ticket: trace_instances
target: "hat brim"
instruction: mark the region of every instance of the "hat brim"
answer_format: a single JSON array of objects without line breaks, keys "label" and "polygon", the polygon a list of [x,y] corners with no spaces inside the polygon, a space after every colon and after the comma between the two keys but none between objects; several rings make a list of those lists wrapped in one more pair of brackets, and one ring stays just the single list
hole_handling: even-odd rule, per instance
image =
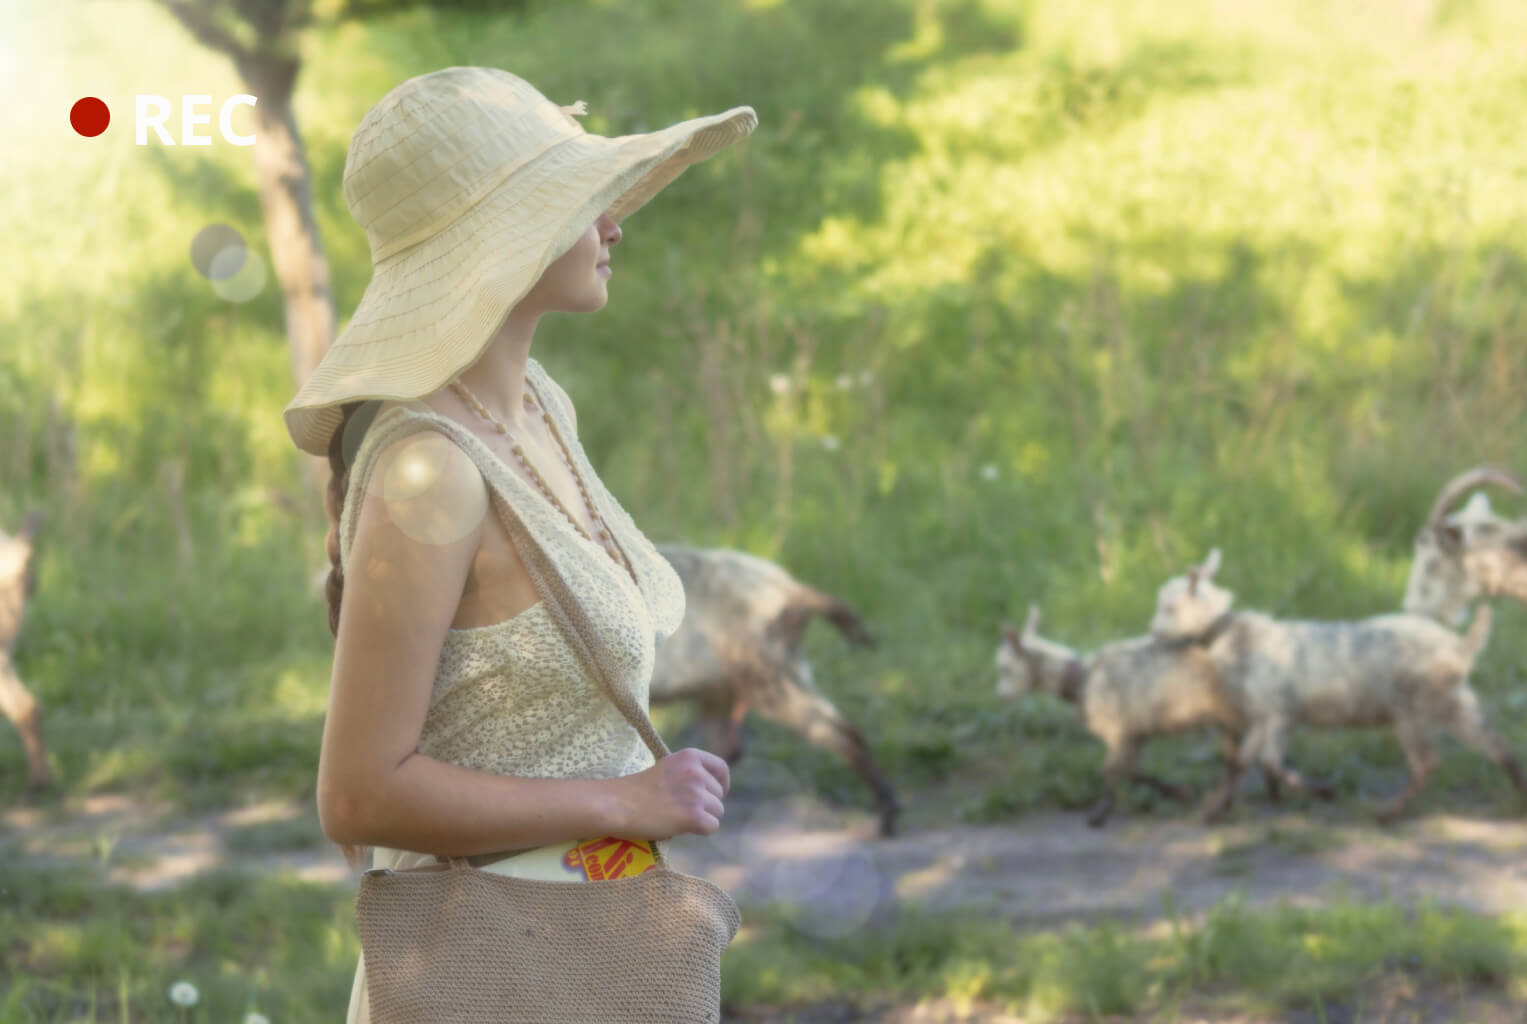
[{"label": "hat brim", "polygon": [[619,223],[643,206],[688,168],[747,136],[758,124],[754,109],[743,106],[715,115],[690,119],[655,132],[615,137],[581,133],[558,144],[517,172],[463,216],[425,240],[379,261],[353,315],[282,415],[291,438],[302,451],[325,456],[344,403],[372,399],[411,400],[435,393],[479,358],[505,318],[555,260],[605,211]]}]

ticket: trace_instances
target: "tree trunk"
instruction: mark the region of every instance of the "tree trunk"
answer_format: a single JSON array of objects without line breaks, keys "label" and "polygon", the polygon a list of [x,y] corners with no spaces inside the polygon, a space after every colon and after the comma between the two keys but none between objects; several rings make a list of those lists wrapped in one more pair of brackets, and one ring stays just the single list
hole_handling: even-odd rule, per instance
[{"label": "tree trunk", "polygon": [[[249,56],[236,62],[251,93],[256,96],[257,140],[254,151],[262,209],[275,274],[283,290],[287,338],[291,350],[294,390],[302,388],[327,349],[335,333],[335,308],[327,263],[314,215],[309,167],[290,104],[299,67],[298,61],[271,57]],[[329,471],[326,457],[301,456],[308,488],[318,497],[317,512],[322,516]]]}]

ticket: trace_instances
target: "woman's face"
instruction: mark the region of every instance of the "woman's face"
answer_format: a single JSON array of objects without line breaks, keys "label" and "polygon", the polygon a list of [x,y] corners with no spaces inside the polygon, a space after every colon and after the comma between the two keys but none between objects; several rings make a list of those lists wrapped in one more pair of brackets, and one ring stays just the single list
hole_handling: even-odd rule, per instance
[{"label": "woman's face", "polygon": [[608,300],[607,282],[612,272],[610,265],[610,250],[622,237],[621,229],[607,213],[602,215],[579,238],[569,250],[549,265],[523,301],[539,312],[592,312],[601,309]]}]

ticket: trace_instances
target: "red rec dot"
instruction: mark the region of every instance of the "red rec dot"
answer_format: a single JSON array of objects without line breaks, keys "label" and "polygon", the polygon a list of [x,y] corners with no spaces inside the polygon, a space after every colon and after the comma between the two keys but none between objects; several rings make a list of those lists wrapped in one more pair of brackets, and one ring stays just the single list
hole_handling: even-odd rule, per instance
[{"label": "red rec dot", "polygon": [[77,101],[72,107],[70,113],[70,122],[76,133],[86,137],[96,137],[105,131],[110,122],[110,112],[104,101],[94,97],[86,97]]}]

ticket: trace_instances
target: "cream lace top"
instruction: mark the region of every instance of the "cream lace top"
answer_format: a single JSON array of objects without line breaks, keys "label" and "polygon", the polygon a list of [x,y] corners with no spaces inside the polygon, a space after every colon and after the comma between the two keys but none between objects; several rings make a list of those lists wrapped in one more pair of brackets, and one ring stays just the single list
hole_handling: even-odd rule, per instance
[{"label": "cream lace top", "polygon": [[[638,771],[654,763],[650,752],[590,674],[541,601],[503,623],[448,632],[439,657],[428,711],[418,746],[420,753],[467,767],[504,774],[544,777],[611,777]],[[641,705],[645,708],[656,644],[676,630],[685,610],[683,583],[603,485],[589,463],[560,403],[564,396],[533,357],[527,363],[527,378],[551,414],[600,510],[635,568],[642,587],[595,542],[583,537],[547,499],[511,471],[475,434],[436,414],[394,406],[371,424],[353,462],[341,523],[340,559],[343,568],[353,539],[359,494],[379,452],[412,420],[422,419],[460,444],[464,439],[490,484],[518,512],[532,535],[568,578]]]},{"label": "cream lace top", "polygon": [[[655,762],[652,753],[604,691],[542,600],[506,621],[482,627],[449,630],[442,647],[418,749],[422,754],[469,768],[514,776],[608,778],[639,772]],[[340,525],[340,562],[345,566],[355,531],[359,497],[379,453],[394,439],[424,427],[445,434],[474,459],[489,486],[516,511],[531,537],[567,580],[589,618],[594,637],[645,710],[657,645],[677,630],[686,609],[683,583],[597,476],[573,431],[565,394],[533,357],[527,360],[526,380],[540,406],[549,411],[603,517],[636,571],[637,581],[596,542],[584,537],[546,497],[518,476],[476,434],[433,412],[394,406],[372,421],[352,463]],[[372,866],[402,869],[435,860],[434,855],[374,846]],[[347,1024],[363,1024],[368,1020],[363,961],[357,965]]]}]

